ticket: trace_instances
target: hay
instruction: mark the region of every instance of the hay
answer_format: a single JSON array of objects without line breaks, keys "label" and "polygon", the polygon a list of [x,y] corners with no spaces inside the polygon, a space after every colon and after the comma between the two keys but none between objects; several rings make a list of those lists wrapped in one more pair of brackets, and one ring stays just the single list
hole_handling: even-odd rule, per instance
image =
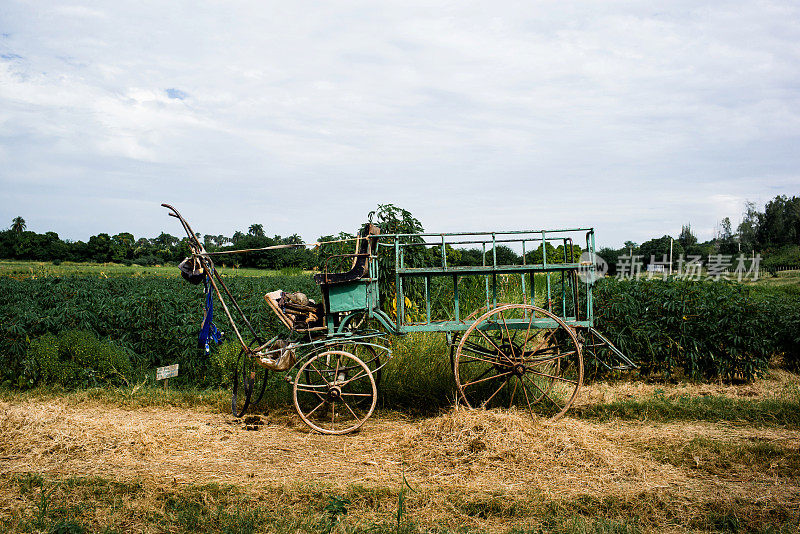
[{"label": "hay", "polygon": [[[284,409],[263,414],[257,431],[248,431],[244,421],[222,414],[182,408],[149,408],[130,410],[88,402],[77,405],[59,399],[0,404],[0,472],[7,474],[34,472],[54,477],[94,475],[123,482],[138,481],[155,491],[190,484],[225,483],[268,499],[282,499],[280,506],[305,508],[312,487],[333,494],[345,494],[353,487],[384,489],[390,508],[405,476],[416,491],[407,495],[408,505],[414,516],[430,522],[504,531],[503,518],[476,518],[464,512],[466,501],[499,498],[503,506],[545,500],[557,501],[585,495],[635,501],[637,496],[667,493],[682,503],[756,496],[797,504],[799,491],[796,479],[786,480],[779,486],[766,480],[745,481],[704,478],[680,468],[656,462],[640,445],[667,440],[685,441],[699,435],[798,440],[800,432],[782,429],[760,429],[696,423],[659,425],[630,422],[598,423],[567,418],[552,424],[516,410],[476,411],[454,410],[433,418],[414,420],[395,414],[376,414],[357,434],[335,437],[309,433],[292,412]],[[362,511],[366,519],[385,519],[385,504],[380,512],[366,505]]]},{"label": "hay", "polygon": [[413,422],[398,418],[372,418],[359,434],[336,438],[309,433],[302,424],[294,428],[284,424],[294,416],[284,412],[265,415],[258,431],[245,431],[245,423],[221,414],[202,413],[185,409],[142,409],[133,411],[99,406],[76,407],[57,403],[27,403],[3,406],[1,418],[3,470],[94,475],[194,483],[218,482],[244,486],[314,480],[335,484],[400,485],[402,464],[410,481],[423,486],[454,486],[483,491],[529,492],[533,490],[562,495],[614,492],[630,493],[683,480],[675,469],[643,460],[633,449],[611,441],[598,425],[569,419],[552,425],[515,411],[478,411],[456,410],[431,419]]},{"label": "hay", "polygon": [[677,470],[645,460],[632,449],[610,440],[600,426],[572,419],[551,423],[530,417],[527,413],[515,410],[489,411],[457,410],[407,428],[398,445],[409,466],[409,472],[427,483],[447,485],[456,483],[472,491],[520,493],[534,491],[549,495],[567,496],[583,494],[604,494],[629,495],[681,482],[685,479]]}]

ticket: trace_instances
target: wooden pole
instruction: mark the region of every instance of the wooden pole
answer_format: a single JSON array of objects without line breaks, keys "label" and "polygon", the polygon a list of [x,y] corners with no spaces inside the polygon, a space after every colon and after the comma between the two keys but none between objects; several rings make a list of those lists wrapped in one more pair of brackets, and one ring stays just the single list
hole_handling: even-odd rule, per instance
[{"label": "wooden pole", "polygon": [[673,238],[670,238],[670,252],[669,256],[670,260],[669,275],[671,276],[673,273]]}]

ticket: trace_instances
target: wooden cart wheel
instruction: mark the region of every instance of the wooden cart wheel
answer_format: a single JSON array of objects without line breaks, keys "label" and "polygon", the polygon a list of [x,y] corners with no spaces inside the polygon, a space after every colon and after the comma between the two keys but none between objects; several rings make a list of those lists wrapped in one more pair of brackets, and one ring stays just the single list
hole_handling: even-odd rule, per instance
[{"label": "wooden cart wheel", "polygon": [[351,353],[338,350],[330,350],[312,357],[303,364],[298,371],[294,382],[293,397],[295,407],[300,417],[309,427],[323,434],[345,434],[357,430],[370,416],[374,410],[377,400],[377,389],[372,373],[365,363]]},{"label": "wooden cart wheel", "polygon": [[[454,366],[457,387],[461,399],[469,408],[519,405],[525,407],[532,415],[535,411],[554,420],[561,417],[573,403],[583,379],[583,361],[579,344],[574,331],[560,318],[541,308],[520,304],[511,304],[494,308],[476,319],[463,335],[456,350]],[[556,324],[555,328],[536,328],[533,324],[534,313],[537,319],[552,319]]]}]

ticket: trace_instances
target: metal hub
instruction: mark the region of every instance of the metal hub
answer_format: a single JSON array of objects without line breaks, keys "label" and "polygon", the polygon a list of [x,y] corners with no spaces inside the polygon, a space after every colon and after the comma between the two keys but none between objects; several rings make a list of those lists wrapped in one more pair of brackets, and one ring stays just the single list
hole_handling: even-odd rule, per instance
[{"label": "metal hub", "polygon": [[518,373],[517,368],[521,367],[520,375],[524,372],[524,368],[520,362],[519,364],[521,348],[509,343],[505,343],[499,347],[496,358],[495,368],[499,371],[505,372],[510,371],[516,374]]},{"label": "metal hub", "polygon": [[327,395],[330,400],[337,400],[341,398],[341,388],[338,386],[331,386],[328,391]]},{"label": "metal hub", "polygon": [[512,371],[515,376],[521,376],[525,373],[526,369],[524,365],[520,363],[518,363],[513,366],[513,370]]}]

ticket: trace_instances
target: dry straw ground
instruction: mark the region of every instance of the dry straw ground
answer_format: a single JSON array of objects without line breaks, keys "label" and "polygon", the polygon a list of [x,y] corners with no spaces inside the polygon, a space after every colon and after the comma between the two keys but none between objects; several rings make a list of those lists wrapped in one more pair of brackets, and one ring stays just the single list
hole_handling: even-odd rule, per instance
[{"label": "dry straw ground", "polygon": [[[36,473],[54,478],[96,476],[124,482],[136,481],[154,491],[207,483],[229,484],[276,507],[298,507],[299,513],[307,512],[309,491],[344,495],[354,487],[373,489],[383,503],[353,503],[353,513],[366,520],[380,521],[395,502],[404,474],[414,491],[408,494],[407,510],[421,524],[500,531],[515,525],[535,525],[543,504],[570,502],[589,497],[640,506],[651,527],[666,526],[675,514],[707,514],[710,506],[740,508],[745,516],[750,505],[753,514],[767,513],[774,504],[790,516],[800,509],[800,473],[780,468],[780,457],[766,469],[733,462],[721,475],[698,468],[711,459],[700,452],[691,456],[697,466],[665,461],[659,451],[678,451],[700,439],[734,446],[765,442],[797,457],[800,430],[756,427],[726,423],[675,422],[659,424],[636,421],[595,422],[568,417],[555,423],[531,419],[525,413],[514,411],[470,411],[458,408],[434,418],[410,419],[395,413],[378,413],[356,434],[338,438],[310,433],[291,412],[280,410],[264,415],[257,431],[246,430],[242,421],[202,408],[151,408],[127,409],[87,400],[76,403],[66,397],[46,400],[30,398],[0,403],[0,514],[24,514],[25,503],[11,489],[13,474]],[[755,386],[689,386],[694,394],[722,394],[748,397],[773,395],[790,377],[777,375]],[[583,403],[653,394],[647,385],[598,385],[584,391]],[[666,395],[681,394],[678,385],[667,388]],[[474,513],[476,504],[484,503],[484,512]]]}]

